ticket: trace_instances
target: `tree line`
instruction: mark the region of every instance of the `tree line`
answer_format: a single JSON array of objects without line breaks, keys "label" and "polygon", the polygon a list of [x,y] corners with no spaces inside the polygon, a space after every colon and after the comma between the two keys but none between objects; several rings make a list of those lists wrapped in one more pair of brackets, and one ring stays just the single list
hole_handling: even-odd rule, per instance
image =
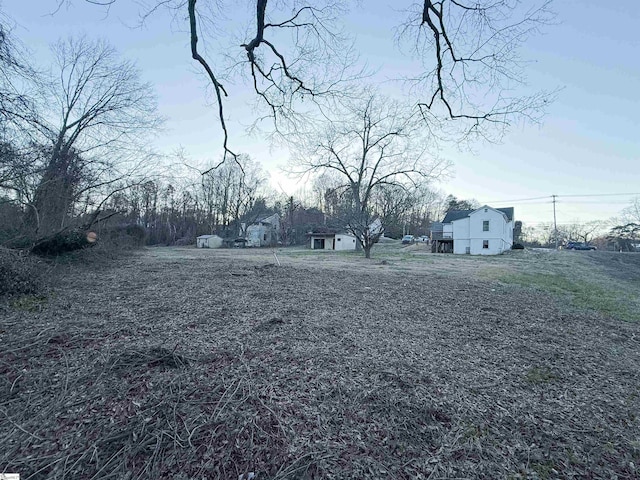
[{"label": "tree line", "polygon": [[[403,82],[407,88],[393,98],[383,92],[358,60],[349,32],[342,29],[340,20],[351,5],[338,2],[274,2],[258,0],[248,19],[255,28],[236,57],[230,49],[208,50],[206,59],[201,46],[210,38],[212,25],[239,22],[242,11],[222,2],[213,10],[208,0],[141,3],[141,19],[166,9],[174,20],[186,18],[191,56],[204,70],[214,89],[218,118],[224,134],[221,160],[185,179],[167,174],[166,159],[150,147],[161,123],[152,86],[142,81],[136,64],[120,56],[107,42],[84,37],[63,39],[51,47],[51,65],[33,65],[4,16],[0,18],[0,244],[14,246],[32,246],[64,231],[134,227],[144,231],[144,241],[151,244],[187,243],[203,232],[233,237],[242,223],[251,222],[260,215],[278,212],[282,218],[284,243],[301,243],[304,230],[320,223],[326,228],[345,229],[357,237],[367,256],[380,233],[370,231],[372,220],[380,219],[388,235],[427,234],[429,225],[450,208],[473,205],[438,192],[437,182],[447,176],[452,162],[438,157],[439,142],[463,144],[477,138],[499,139],[513,122],[537,120],[554,96],[554,92],[510,93],[524,85],[525,73],[517,51],[527,37],[554,19],[548,0],[525,8],[511,2],[420,1],[409,7],[395,37],[401,53],[420,60],[423,72]],[[259,163],[230,146],[224,108],[228,92],[216,72],[226,69],[225,62],[230,60],[239,79],[249,79],[247,87],[257,100],[256,121],[271,120],[271,135],[286,144],[292,152],[289,170],[308,180],[313,193],[289,197],[271,192]],[[633,219],[614,225],[608,235],[626,249],[636,244],[639,220]],[[594,231],[553,231],[553,235],[587,240]],[[532,232],[523,227],[522,239]],[[104,3],[111,9],[116,0]]]}]

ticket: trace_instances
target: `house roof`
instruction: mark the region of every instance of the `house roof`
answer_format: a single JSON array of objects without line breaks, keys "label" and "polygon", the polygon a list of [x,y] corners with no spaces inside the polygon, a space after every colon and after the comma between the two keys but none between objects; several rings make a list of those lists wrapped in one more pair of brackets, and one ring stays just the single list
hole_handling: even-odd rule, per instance
[{"label": "house roof", "polygon": [[338,233],[332,232],[308,232],[306,235],[310,237],[336,237],[334,236]]},{"label": "house roof", "polygon": [[484,209],[488,208],[499,212],[505,215],[508,221],[513,221],[514,209],[513,207],[497,208],[490,207],[489,205],[483,205],[483,206],[473,211],[475,212]]},{"label": "house roof", "polygon": [[457,220],[464,218],[468,216],[472,213],[481,209],[486,208],[491,208],[504,214],[505,214],[508,220],[511,221],[513,220],[514,212],[514,207],[495,208],[485,205],[478,209],[470,210],[452,210],[448,212],[443,219],[442,223],[450,223]]},{"label": "house roof", "polygon": [[507,217],[509,221],[512,221],[514,217],[514,207],[507,207],[503,208],[497,208],[496,210],[500,211],[506,214]]},{"label": "house roof", "polygon": [[461,219],[466,217],[475,210],[449,210],[443,219],[442,223],[450,223],[453,221]]},{"label": "house roof", "polygon": [[272,223],[275,219],[277,215],[277,213],[273,213],[275,214],[265,214],[258,216],[254,222],[252,222],[253,224],[260,223]]}]

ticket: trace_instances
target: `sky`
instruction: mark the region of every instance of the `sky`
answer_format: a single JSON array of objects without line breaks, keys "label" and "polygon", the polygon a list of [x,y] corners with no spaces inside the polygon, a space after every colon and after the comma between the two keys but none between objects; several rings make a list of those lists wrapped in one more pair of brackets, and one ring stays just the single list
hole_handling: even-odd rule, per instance
[{"label": "sky", "polygon": [[[435,186],[446,193],[496,207],[514,206],[516,218],[531,226],[553,221],[552,195],[556,195],[556,210],[558,224],[602,220],[618,215],[640,192],[640,73],[638,26],[640,22],[640,4],[635,0],[604,2],[597,0],[556,0],[552,6],[557,15],[554,25],[545,26],[542,34],[529,38],[520,54],[531,63],[526,67],[529,87],[560,91],[540,125],[516,125],[499,144],[478,143],[469,151],[446,144],[440,154],[454,163],[453,176]],[[109,10],[80,0],[65,0],[53,15],[58,0],[0,0],[0,9],[15,22],[14,35],[30,50],[36,64],[49,64],[49,45],[61,38],[78,35],[107,39],[122,55],[138,63],[143,79],[155,86],[160,114],[166,118],[165,128],[155,141],[155,148],[168,155],[182,148],[193,164],[207,165],[221,156],[221,133],[207,82],[189,54],[189,38],[183,24],[162,9],[139,24],[140,2],[117,0]],[[394,38],[394,28],[401,17],[397,8],[412,2],[369,0],[343,18],[363,59],[381,80],[411,73],[415,65],[399,54]],[[251,99],[240,83],[227,85],[231,96],[227,104],[232,145],[260,162],[270,174],[273,185],[280,192],[292,194],[302,187],[298,179],[290,178],[282,171],[290,154],[283,147],[275,147],[259,134],[245,133],[255,114],[247,104]],[[218,38],[203,39],[211,50],[231,35],[241,33],[241,27],[228,22]],[[247,0],[234,2],[244,15],[253,3]]]}]

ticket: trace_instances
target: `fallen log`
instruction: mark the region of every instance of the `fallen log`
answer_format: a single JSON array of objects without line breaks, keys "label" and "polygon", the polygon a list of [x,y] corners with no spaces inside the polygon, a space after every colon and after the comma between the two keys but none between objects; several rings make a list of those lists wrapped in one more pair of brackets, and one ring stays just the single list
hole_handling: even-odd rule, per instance
[{"label": "fallen log", "polygon": [[95,244],[97,240],[97,235],[93,232],[87,232],[81,229],[68,229],[38,240],[31,249],[31,253],[42,256],[54,256],[86,248]]}]

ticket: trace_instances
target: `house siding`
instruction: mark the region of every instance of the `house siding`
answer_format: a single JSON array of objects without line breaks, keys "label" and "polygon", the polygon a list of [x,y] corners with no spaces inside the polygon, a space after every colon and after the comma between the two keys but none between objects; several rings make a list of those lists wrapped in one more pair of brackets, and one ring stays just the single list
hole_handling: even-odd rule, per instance
[{"label": "house siding", "polygon": [[[491,255],[500,254],[511,248],[513,241],[513,221],[508,219],[506,213],[485,206],[470,213],[463,217],[452,219],[450,223],[443,225],[443,238],[453,238],[453,254]],[[488,221],[488,231],[483,229]],[[486,241],[489,248],[483,248]]]},{"label": "house siding", "polygon": [[454,254],[465,254],[469,252],[467,250],[470,246],[469,238],[470,228],[470,222],[469,216],[452,222],[452,229],[454,241],[453,250],[454,248]]},{"label": "house siding", "polygon": [[247,247],[254,247],[273,246],[277,244],[279,239],[278,234],[280,226],[279,221],[279,216],[274,214],[250,225],[246,227],[245,237],[247,240]]},{"label": "house siding", "polygon": [[[504,216],[501,212],[488,208],[484,207],[472,213],[468,218],[470,226],[469,234],[470,244],[470,252],[474,255],[494,255],[502,253],[506,250],[511,247],[507,234],[507,224],[512,223],[506,221]],[[483,227],[485,221],[489,221],[489,230],[484,232]],[[489,248],[483,248],[483,240],[487,240],[489,244]]]}]

